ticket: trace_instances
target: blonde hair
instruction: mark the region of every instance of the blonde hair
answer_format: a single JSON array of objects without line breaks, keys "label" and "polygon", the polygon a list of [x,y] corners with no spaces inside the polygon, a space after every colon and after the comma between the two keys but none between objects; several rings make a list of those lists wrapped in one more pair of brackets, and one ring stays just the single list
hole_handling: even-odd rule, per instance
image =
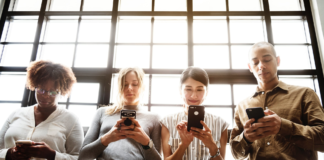
[{"label": "blonde hair", "polygon": [[138,80],[140,99],[140,103],[142,98],[145,86],[144,85],[144,77],[145,73],[144,73],[143,69],[136,67],[127,67],[129,68],[124,68],[119,71],[118,82],[118,95],[116,101],[116,103],[111,106],[106,110],[106,114],[111,115],[112,115],[119,112],[123,109],[125,104],[124,101],[124,94],[125,82],[125,78],[128,73],[133,72],[136,74]]}]

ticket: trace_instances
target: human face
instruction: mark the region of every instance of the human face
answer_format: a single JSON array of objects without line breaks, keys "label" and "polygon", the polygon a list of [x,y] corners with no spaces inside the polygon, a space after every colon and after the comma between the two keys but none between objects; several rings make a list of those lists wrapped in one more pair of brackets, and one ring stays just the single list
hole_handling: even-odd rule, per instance
[{"label": "human face", "polygon": [[[38,104],[39,107],[44,108],[56,107],[58,104],[59,95],[53,96],[49,95],[47,92],[43,94],[41,94],[36,91],[35,94],[36,100]],[[51,80],[48,80],[43,84],[37,87],[38,89],[42,89],[48,91],[57,91],[57,89],[55,87],[55,82]]]},{"label": "human face", "polygon": [[253,73],[255,77],[258,81],[260,83],[266,84],[274,81],[278,81],[277,74],[277,67],[279,66],[280,62],[280,58],[275,56],[273,52],[270,47],[266,46],[268,47],[264,47],[253,49],[250,54],[250,61],[248,64],[249,70]]},{"label": "human face", "polygon": [[204,100],[207,95],[207,90],[206,86],[202,83],[191,78],[189,78],[182,84],[181,89],[181,96],[185,104],[186,108],[190,105],[198,105],[202,104]]},{"label": "human face", "polygon": [[124,100],[125,105],[138,105],[140,98],[139,81],[135,72],[132,71],[132,72],[127,73],[125,77],[124,88],[123,92]]}]

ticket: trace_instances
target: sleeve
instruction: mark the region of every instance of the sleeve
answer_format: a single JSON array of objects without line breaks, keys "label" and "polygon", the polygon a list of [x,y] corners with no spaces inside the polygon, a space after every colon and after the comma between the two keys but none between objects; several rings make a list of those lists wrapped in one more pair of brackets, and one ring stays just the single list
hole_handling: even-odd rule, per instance
[{"label": "sleeve", "polygon": [[0,160],[5,160],[7,153],[7,152],[9,149],[10,148],[5,148],[6,144],[5,146],[5,135],[10,126],[10,121],[11,121],[10,119],[15,116],[13,115],[18,111],[16,111],[12,113],[8,118],[3,125],[1,130],[0,133]]},{"label": "sleeve", "polygon": [[235,110],[234,121],[235,119],[235,125],[231,133],[230,142],[231,150],[234,158],[237,159],[245,159],[248,155],[252,148],[252,144],[247,143],[244,139],[243,137],[244,129],[242,122],[240,121],[239,112],[239,105],[238,105]]},{"label": "sleeve", "polygon": [[104,108],[99,108],[95,116],[91,126],[88,131],[86,135],[80,151],[79,159],[83,160],[84,159],[94,159],[96,158],[105,150],[106,146],[104,146],[101,142],[101,138],[99,137],[101,125],[100,121],[102,114],[103,111],[104,113]]},{"label": "sleeve", "polygon": [[145,150],[143,148],[144,152],[145,158],[147,160],[160,160],[162,159],[161,152],[162,154],[161,133],[161,128],[162,126],[160,122],[159,121],[159,116],[152,116],[155,117],[154,125],[150,137],[152,140],[154,145],[153,148]]},{"label": "sleeve", "polygon": [[281,128],[278,134],[285,137],[287,141],[291,142],[295,145],[306,150],[324,151],[324,111],[318,98],[315,92],[311,89],[307,89],[302,102],[302,108],[303,112],[302,117],[303,124],[298,124],[286,119],[281,118]]},{"label": "sleeve", "polygon": [[65,145],[66,151],[66,153],[61,153],[56,151],[55,160],[77,160],[78,158],[80,149],[84,138],[83,134],[83,130],[81,125],[78,119],[76,118],[74,118],[75,123],[68,136],[67,137]]}]

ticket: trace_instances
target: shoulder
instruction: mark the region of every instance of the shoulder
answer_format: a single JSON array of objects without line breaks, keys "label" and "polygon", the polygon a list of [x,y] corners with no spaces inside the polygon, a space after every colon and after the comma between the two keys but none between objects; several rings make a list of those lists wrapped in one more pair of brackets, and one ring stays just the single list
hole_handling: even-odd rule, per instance
[{"label": "shoulder", "polygon": [[212,113],[207,113],[206,111],[205,115],[205,119],[207,119],[207,120],[216,122],[227,123],[224,119],[217,115]]},{"label": "shoulder", "polygon": [[159,114],[151,112],[145,111],[141,111],[137,113],[142,114],[142,116],[145,116],[145,118],[150,119],[150,120],[155,122],[159,122],[159,121],[161,118]]},{"label": "shoulder", "polygon": [[175,119],[179,119],[180,116],[181,118],[183,111],[175,113],[172,114],[169,114],[165,116],[160,120],[162,121],[166,121]]},{"label": "shoulder", "polygon": [[75,113],[74,113],[71,111],[65,108],[60,108],[61,112],[61,115],[65,118],[63,119],[67,119],[71,122],[72,121],[76,122],[77,121],[78,123],[79,120]]}]

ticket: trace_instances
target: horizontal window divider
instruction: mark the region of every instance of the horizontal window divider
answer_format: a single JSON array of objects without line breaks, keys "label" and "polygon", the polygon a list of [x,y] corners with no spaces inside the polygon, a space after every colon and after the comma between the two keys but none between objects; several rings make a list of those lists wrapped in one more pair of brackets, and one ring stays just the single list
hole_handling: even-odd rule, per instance
[{"label": "horizontal window divider", "polygon": [[22,101],[4,101],[0,100],[0,103],[22,103]]},{"label": "horizontal window divider", "polygon": [[[69,102],[69,105],[96,105],[97,107],[98,103],[83,103],[73,102]],[[58,104],[62,104],[65,105],[68,103],[64,102],[58,102]]]},{"label": "horizontal window divider", "polygon": [[40,42],[39,44],[45,45],[46,44],[111,44],[108,42],[76,42],[78,43],[74,42]]},{"label": "horizontal window divider", "polygon": [[[155,106],[160,106],[162,107],[167,106],[165,107],[169,106],[172,106],[181,107],[184,105],[180,104],[153,104],[155,103],[149,105],[154,107]],[[147,106],[149,104],[144,104],[144,106]]]},{"label": "horizontal window divider", "polygon": [[270,15],[273,16],[306,16],[306,12],[304,11],[270,11]]},{"label": "horizontal window divider", "polygon": [[78,84],[79,83],[102,83],[104,81],[104,77],[102,76],[76,76]]},{"label": "horizontal window divider", "polygon": [[46,11],[45,14],[45,16],[110,16],[112,15],[112,11],[81,11],[83,12],[77,11]]},{"label": "horizontal window divider", "polygon": [[185,11],[153,11],[155,12],[149,11],[118,11],[118,16],[187,16],[187,12]]},{"label": "horizontal window divider", "polygon": [[[149,105],[153,107],[155,106],[162,107],[167,107],[172,106],[177,107],[181,107],[184,105],[180,104],[153,104]],[[234,105],[204,105],[202,106],[213,108],[231,108],[236,106]],[[144,106],[147,106],[147,104],[144,104]]]},{"label": "horizontal window divider", "polygon": [[228,11],[230,12],[224,11],[210,11],[212,12],[206,11],[193,11],[193,16],[263,16],[266,14],[262,11]]},{"label": "horizontal window divider", "polygon": [[274,43],[274,45],[313,45],[310,43]]},{"label": "horizontal window divider", "polygon": [[26,67],[16,67],[4,66],[0,66],[0,72],[26,72],[27,65]]},{"label": "horizontal window divider", "polygon": [[303,70],[278,70],[278,75],[317,75],[317,73],[315,69],[313,70],[309,69],[305,70],[307,69]]},{"label": "horizontal window divider", "polygon": [[[8,11],[7,17],[8,16],[34,16],[32,15],[38,16],[40,13],[40,11]],[[38,17],[37,18],[38,20]]]},{"label": "horizontal window divider", "polygon": [[106,68],[72,68],[72,70],[76,76],[106,76],[106,75],[108,71],[108,69]]},{"label": "horizontal window divider", "polygon": [[34,42],[1,42],[0,44],[4,45],[15,44],[34,44]]},{"label": "horizontal window divider", "polygon": [[[151,45],[151,43],[115,43],[115,45]],[[186,43],[152,43],[152,45],[189,45]]]},{"label": "horizontal window divider", "polygon": [[212,45],[232,45],[229,43],[193,43],[193,45],[207,45],[205,46]]}]

